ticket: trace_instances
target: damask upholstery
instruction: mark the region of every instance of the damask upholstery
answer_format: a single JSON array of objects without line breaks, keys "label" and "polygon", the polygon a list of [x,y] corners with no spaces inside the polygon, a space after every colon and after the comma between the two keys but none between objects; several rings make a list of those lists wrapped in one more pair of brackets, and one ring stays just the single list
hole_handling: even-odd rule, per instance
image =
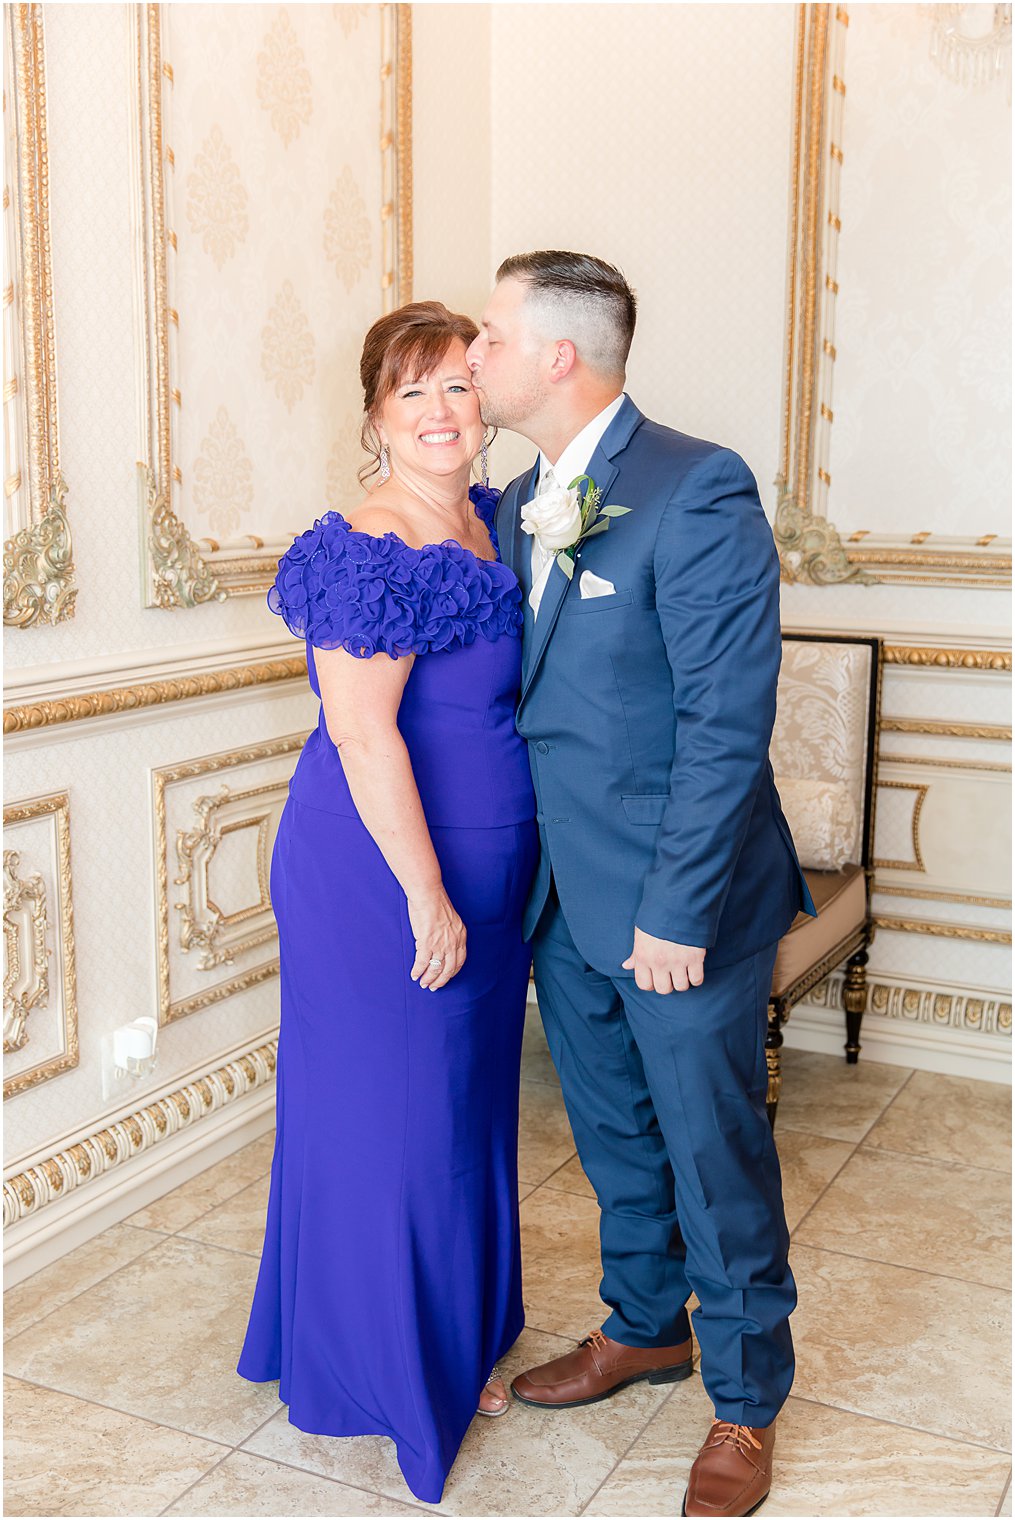
[{"label": "damask upholstery", "polygon": [[806,871],[837,871],[855,859],[862,820],[862,801],[847,782],[776,776],[776,785],[794,840],[800,862]]},{"label": "damask upholstery", "polygon": [[776,721],[770,752],[776,783],[803,867],[818,870],[837,870],[847,863],[861,863],[863,847],[864,791],[868,753],[869,694],[872,654],[870,644],[784,639]]}]

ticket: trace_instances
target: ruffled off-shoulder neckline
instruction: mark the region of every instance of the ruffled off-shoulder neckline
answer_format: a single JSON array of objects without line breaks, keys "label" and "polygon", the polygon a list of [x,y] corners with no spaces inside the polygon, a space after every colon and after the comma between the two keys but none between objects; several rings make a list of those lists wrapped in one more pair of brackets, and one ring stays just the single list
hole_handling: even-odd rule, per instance
[{"label": "ruffled off-shoulder neckline", "polygon": [[458,550],[481,564],[501,564],[498,536],[494,524],[496,508],[502,494],[499,489],[475,484],[469,488],[468,494],[477,515],[487,528],[495,555],[493,559],[478,555],[453,538],[425,544],[418,547],[410,545],[393,530],[386,530],[383,534],[377,535],[354,527],[344,515],[336,509],[329,510],[318,522],[325,523],[334,520],[344,524],[347,533],[378,543],[391,540],[410,555],[424,555],[435,551]]},{"label": "ruffled off-shoulder neckline", "polygon": [[341,648],[364,659],[382,650],[393,658],[465,647],[480,635],[491,642],[504,634],[519,636],[522,628],[521,591],[515,576],[501,561],[493,519],[500,492],[476,485],[468,493],[478,516],[486,523],[497,559],[482,558],[453,539],[414,548],[390,530],[379,536],[353,528],[341,513],[329,510],[295,541],[279,563],[278,573],[267,598],[270,609],[282,617],[290,631],[323,649]]}]

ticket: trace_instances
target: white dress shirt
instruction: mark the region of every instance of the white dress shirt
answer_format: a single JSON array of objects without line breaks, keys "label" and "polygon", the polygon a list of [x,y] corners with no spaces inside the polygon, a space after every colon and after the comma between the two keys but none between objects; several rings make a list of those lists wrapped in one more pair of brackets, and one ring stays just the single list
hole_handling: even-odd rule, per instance
[{"label": "white dress shirt", "polygon": [[[568,487],[572,481],[586,473],[593,455],[607,429],[619,411],[626,396],[621,393],[587,424],[566,446],[553,465],[540,450],[537,493],[551,485]],[[532,588],[528,597],[534,616],[538,615],[539,607],[555,554],[543,548],[534,536],[531,547],[531,566]],[[552,477],[548,480],[548,472],[552,472]]]}]

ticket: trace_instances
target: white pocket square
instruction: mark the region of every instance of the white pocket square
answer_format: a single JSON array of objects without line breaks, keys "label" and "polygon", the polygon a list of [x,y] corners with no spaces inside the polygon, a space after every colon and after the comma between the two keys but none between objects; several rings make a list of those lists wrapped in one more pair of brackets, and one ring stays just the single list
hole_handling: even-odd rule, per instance
[{"label": "white pocket square", "polygon": [[587,570],[582,572],[579,582],[580,594],[582,599],[605,596],[615,594],[616,588],[610,581],[600,577]]}]

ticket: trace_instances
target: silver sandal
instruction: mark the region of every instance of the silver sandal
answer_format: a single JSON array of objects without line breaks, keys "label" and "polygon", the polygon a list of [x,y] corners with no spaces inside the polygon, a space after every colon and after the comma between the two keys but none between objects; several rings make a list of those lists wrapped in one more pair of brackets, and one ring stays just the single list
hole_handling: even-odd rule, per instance
[{"label": "silver sandal", "polygon": [[[510,1406],[510,1395],[505,1400],[503,1407],[497,1409],[487,1410],[478,1405],[477,1413],[485,1417],[495,1418],[504,1415]],[[503,1374],[499,1366],[495,1366],[486,1381],[485,1387],[498,1380],[503,1381]]]}]

